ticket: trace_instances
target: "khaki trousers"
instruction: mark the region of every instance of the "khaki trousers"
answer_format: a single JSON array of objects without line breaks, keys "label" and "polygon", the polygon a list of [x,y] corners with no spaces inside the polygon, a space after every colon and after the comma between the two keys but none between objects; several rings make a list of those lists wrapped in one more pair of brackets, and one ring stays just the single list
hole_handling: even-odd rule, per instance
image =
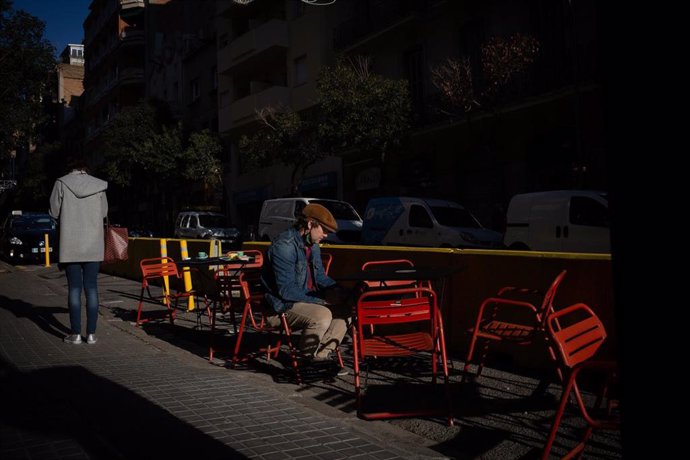
[{"label": "khaki trousers", "polygon": [[[302,330],[299,348],[302,353],[319,358],[326,358],[330,352],[334,351],[342,341],[350,322],[351,306],[347,305],[333,305],[325,306],[319,304],[296,302],[292,308],[285,312],[286,319],[292,330]],[[278,326],[280,322],[280,317],[276,315],[268,318],[270,326]]]}]

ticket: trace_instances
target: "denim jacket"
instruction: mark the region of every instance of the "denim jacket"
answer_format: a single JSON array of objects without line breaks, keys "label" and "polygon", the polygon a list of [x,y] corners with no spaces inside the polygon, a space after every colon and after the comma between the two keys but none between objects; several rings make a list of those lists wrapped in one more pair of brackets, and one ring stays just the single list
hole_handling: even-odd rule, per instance
[{"label": "denim jacket", "polygon": [[[275,312],[280,313],[290,309],[294,303],[299,302],[325,304],[324,300],[316,296],[314,292],[310,292],[307,287],[307,273],[308,265],[306,257],[304,240],[299,231],[293,228],[289,228],[274,239],[266,254],[266,262],[262,274],[261,280],[266,291],[265,298]],[[318,290],[335,284],[335,281],[326,275],[321,259],[319,244],[313,244],[311,253],[314,275],[314,287]]]}]

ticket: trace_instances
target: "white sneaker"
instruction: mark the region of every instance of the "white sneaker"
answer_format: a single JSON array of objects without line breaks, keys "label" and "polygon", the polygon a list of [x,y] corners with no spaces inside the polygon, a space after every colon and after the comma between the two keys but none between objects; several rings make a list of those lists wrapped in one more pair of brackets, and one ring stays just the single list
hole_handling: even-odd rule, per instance
[{"label": "white sneaker", "polygon": [[80,344],[82,343],[82,339],[80,335],[78,334],[72,334],[63,338],[63,342],[71,344]]},{"label": "white sneaker", "polygon": [[88,334],[87,338],[86,340],[87,344],[95,344],[97,341],[98,340],[95,334]]}]

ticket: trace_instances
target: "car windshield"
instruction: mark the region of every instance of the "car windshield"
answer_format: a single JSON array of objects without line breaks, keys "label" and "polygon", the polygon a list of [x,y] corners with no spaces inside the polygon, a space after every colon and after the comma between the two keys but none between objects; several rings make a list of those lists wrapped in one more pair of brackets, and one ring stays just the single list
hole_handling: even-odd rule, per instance
[{"label": "car windshield", "polygon": [[28,230],[32,229],[37,230],[51,230],[56,228],[56,224],[54,219],[47,215],[40,215],[38,216],[23,216],[12,221],[12,228],[15,230]]},{"label": "car windshield", "polygon": [[201,226],[207,228],[228,228],[229,225],[225,216],[213,215],[199,215],[199,221]]},{"label": "car windshield", "polygon": [[437,207],[431,206],[431,210],[439,224],[452,227],[477,228],[481,228],[481,226],[474,216],[468,211],[466,209],[450,207]]},{"label": "car windshield", "polygon": [[313,200],[312,203],[320,204],[328,209],[336,220],[361,220],[361,219],[352,206],[345,202],[322,200]]}]

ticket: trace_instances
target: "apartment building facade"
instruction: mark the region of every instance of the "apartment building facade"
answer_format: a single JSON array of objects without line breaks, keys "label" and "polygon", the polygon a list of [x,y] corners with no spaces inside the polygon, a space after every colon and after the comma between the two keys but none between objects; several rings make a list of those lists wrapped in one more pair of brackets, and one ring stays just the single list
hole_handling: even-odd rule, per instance
[{"label": "apartment building facade", "polygon": [[56,128],[64,151],[70,153],[82,152],[83,127],[81,119],[76,116],[81,108],[83,102],[81,97],[84,91],[84,44],[68,44],[60,55],[60,61],[57,65],[56,72],[57,83],[56,98]]},{"label": "apartment building facade", "polygon": [[[229,2],[219,5],[217,23],[218,37],[219,107],[219,131],[226,141],[231,162],[226,179],[229,207],[234,219],[245,225],[257,224],[262,202],[268,198],[286,196],[292,191],[291,172],[283,165],[278,163],[258,171],[247,169],[239,157],[238,140],[244,134],[251,134],[257,127],[256,111],[269,106],[280,110],[286,108],[300,112],[313,108],[317,101],[316,85],[319,72],[323,66],[333,63],[335,55],[330,36],[335,20],[334,4],[326,6],[310,5],[304,2],[288,0],[280,2],[263,2],[255,1],[245,5]],[[315,195],[326,198],[342,198],[344,194],[342,175],[342,160],[338,157],[327,157],[307,169],[299,191],[304,195]]]},{"label": "apartment building facade", "polygon": [[165,0],[93,0],[89,7],[89,13],[83,24],[84,32],[85,62],[85,89],[84,108],[85,130],[85,149],[96,154],[101,144],[101,136],[103,129],[117,112],[123,107],[136,104],[145,98],[145,73],[146,57],[145,34],[145,6],[149,4],[165,3]]},{"label": "apartment building facade", "polygon": [[[253,172],[243,169],[236,144],[241,135],[257,129],[256,110],[268,106],[289,107],[297,111],[310,110],[317,102],[316,83],[320,69],[340,55],[365,55],[371,58],[372,71],[390,78],[407,80],[414,105],[413,128],[401,150],[384,162],[363,152],[323,160],[306,171],[302,194],[345,199],[362,210],[370,197],[385,195],[412,195],[453,199],[466,205],[489,225],[512,195],[525,191],[572,187],[607,188],[601,100],[597,63],[596,6],[591,0],[574,3],[542,0],[467,2],[444,0],[341,0],[327,6],[308,5],[301,1],[267,2],[256,0],[245,6],[223,1],[218,7],[219,132],[226,139],[232,162],[226,182],[230,207],[243,224],[255,223],[263,200],[290,194],[290,177],[283,164]],[[439,110],[438,91],[431,82],[432,69],[449,58],[469,58],[477,85],[482,88],[481,51],[491,37],[508,37],[517,32],[535,37],[541,45],[537,61],[499,96],[470,113],[447,114]]]}]

